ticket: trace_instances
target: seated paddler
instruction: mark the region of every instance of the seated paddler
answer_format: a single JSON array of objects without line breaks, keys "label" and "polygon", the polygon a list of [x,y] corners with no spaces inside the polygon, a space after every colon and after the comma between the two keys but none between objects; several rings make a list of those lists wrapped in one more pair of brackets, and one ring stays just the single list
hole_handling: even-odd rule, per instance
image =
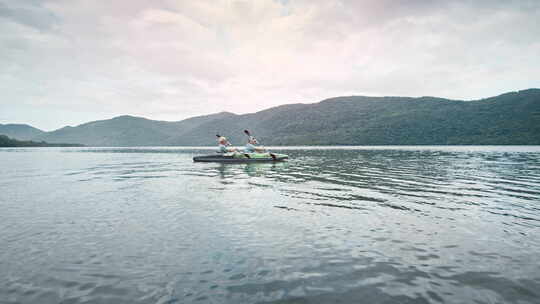
[{"label": "seated paddler", "polygon": [[227,138],[218,134],[217,133],[218,147],[220,153],[237,152],[238,152],[238,149],[233,147],[229,147],[231,146],[231,144],[227,139]]},{"label": "seated paddler", "polygon": [[244,152],[249,153],[253,153],[257,152],[258,153],[262,153],[266,152],[266,149],[260,145],[257,139],[253,136],[252,136],[248,130],[244,130],[244,133],[248,136],[248,140],[246,145],[244,149]]}]

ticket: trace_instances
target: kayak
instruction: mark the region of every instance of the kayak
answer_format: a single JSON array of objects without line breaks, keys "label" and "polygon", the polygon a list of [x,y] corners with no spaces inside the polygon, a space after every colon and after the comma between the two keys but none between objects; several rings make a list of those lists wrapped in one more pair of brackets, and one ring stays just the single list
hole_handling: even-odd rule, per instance
[{"label": "kayak", "polygon": [[272,153],[242,153],[235,152],[231,153],[217,154],[211,155],[197,156],[192,159],[196,162],[211,162],[234,163],[262,162],[270,162],[283,161],[288,159],[288,155],[284,154]]}]

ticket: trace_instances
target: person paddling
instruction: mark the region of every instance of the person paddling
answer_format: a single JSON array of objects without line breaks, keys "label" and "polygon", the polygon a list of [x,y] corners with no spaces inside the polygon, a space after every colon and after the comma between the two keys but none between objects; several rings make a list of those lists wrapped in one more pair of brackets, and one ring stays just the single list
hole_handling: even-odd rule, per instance
[{"label": "person paddling", "polygon": [[227,139],[227,138],[218,134],[216,134],[217,139],[218,137],[219,152],[222,153],[234,152],[238,152],[238,149],[233,147],[229,148],[227,147],[230,146],[231,146],[231,144]]},{"label": "person paddling", "polygon": [[244,133],[248,136],[248,140],[244,150],[246,152],[253,153],[255,152],[262,153],[266,152],[266,149],[263,147],[259,146],[259,143],[257,139],[253,136],[252,136],[248,130],[244,130]]}]

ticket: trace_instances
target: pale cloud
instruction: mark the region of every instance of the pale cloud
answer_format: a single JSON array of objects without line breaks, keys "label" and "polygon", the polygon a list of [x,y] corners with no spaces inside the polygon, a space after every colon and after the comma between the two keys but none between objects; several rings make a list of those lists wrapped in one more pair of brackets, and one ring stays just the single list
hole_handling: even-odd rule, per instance
[{"label": "pale cloud", "polygon": [[324,98],[343,95],[397,95],[416,96],[431,95],[453,98],[472,99],[494,95],[507,91],[539,86],[540,62],[540,3],[536,1],[413,1],[380,0],[366,1],[339,0],[321,1],[224,0],[218,1],[84,1],[74,0],[20,1],[0,0],[0,109],[2,122],[25,122],[48,129],[124,114],[138,115],[156,119],[178,120],[194,115],[223,111],[246,113],[285,103],[318,101]]}]

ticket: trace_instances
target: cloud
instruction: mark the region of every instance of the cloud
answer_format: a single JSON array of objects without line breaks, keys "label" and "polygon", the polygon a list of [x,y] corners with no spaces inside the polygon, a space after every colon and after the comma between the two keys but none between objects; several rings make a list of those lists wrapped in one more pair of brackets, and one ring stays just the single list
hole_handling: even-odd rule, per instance
[{"label": "cloud", "polygon": [[39,30],[50,30],[58,23],[59,19],[50,11],[43,8],[38,1],[23,1],[19,2],[11,1],[11,3],[0,3],[0,18],[4,18]]},{"label": "cloud", "polygon": [[[29,122],[45,128],[53,128],[121,114],[130,114],[172,120],[224,110],[243,113],[290,102],[315,102],[327,97],[352,94],[421,96],[426,95],[471,99],[495,95],[501,92],[539,86],[537,75],[540,71],[540,4],[536,1],[433,1],[375,0],[371,1],[335,0],[317,2],[305,0],[277,1],[268,0],[164,1],[155,2],[139,0],[105,2],[72,0],[14,1],[0,0],[0,87],[3,93],[0,108],[4,122]],[[44,113],[27,119],[29,112]]]}]

